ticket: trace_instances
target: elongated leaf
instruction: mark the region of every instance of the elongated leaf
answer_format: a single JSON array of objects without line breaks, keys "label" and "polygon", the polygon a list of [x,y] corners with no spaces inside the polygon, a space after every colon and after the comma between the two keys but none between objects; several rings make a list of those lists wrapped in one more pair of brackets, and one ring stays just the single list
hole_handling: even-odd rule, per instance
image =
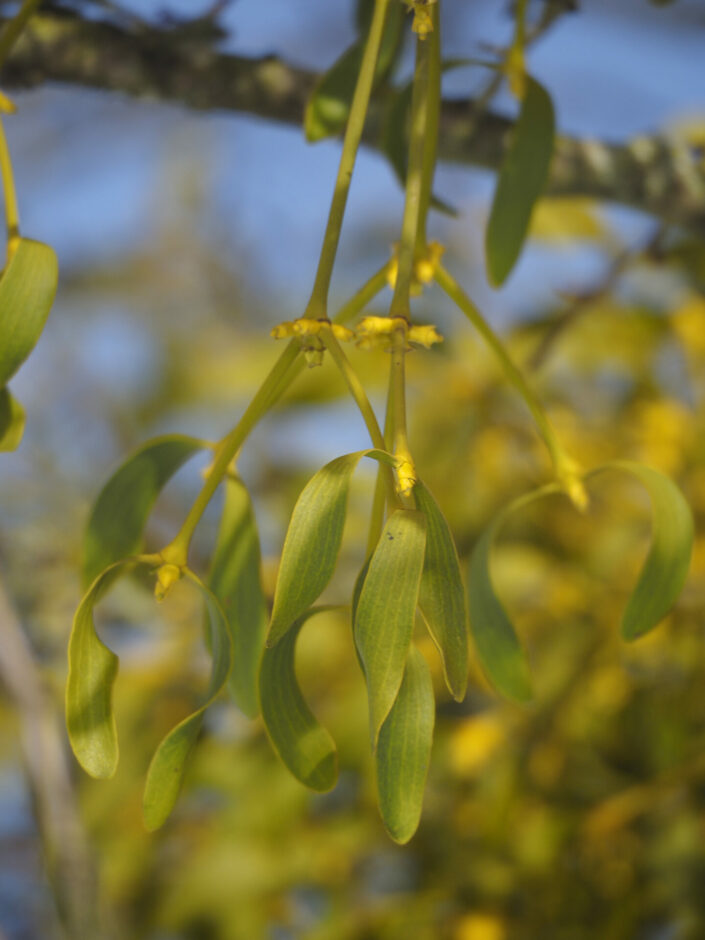
[{"label": "elongated leaf", "polygon": [[19,401],[11,394],[7,388],[2,388],[0,392],[0,451],[8,452],[16,450],[22,440],[25,424],[25,411]]},{"label": "elongated leaf", "polygon": [[333,787],[337,779],[337,755],[334,741],[326,729],[320,725],[306,703],[300,690],[295,673],[295,649],[300,630],[308,618],[319,611],[314,608],[296,621],[293,627],[274,648],[266,650],[262,659],[260,678],[260,696],[262,716],[270,740],[276,752],[294,777],[313,790],[326,791]]},{"label": "elongated leaf", "polygon": [[206,446],[203,441],[181,435],[168,435],[151,440],[143,445],[120,466],[103,487],[92,509],[83,543],[82,577],[84,585],[90,584],[98,573],[114,562],[137,552],[140,548],[143,530],[148,516],[161,490],[177,470],[195,453]]},{"label": "elongated leaf", "polygon": [[58,280],[58,263],[53,249],[42,243],[22,238],[0,279],[0,387],[5,386],[35,346],[44,327],[55,296]]},{"label": "elongated leaf", "polygon": [[293,624],[317,599],[332,577],[341,544],[351,476],[361,457],[365,456],[394,465],[394,457],[382,451],[368,450],[342,456],[330,462],[314,475],[301,492],[293,511],[284,544],[274,598],[272,615],[267,640],[267,646],[273,646]]},{"label": "elongated leaf", "polygon": [[87,773],[96,778],[107,778],[114,774],[118,761],[118,745],[116,728],[112,708],[112,690],[118,667],[118,657],[102,643],[96,632],[93,617],[94,607],[117,576],[131,570],[136,563],[132,560],[125,560],[108,567],[93,583],[83,598],[75,614],[68,649],[69,669],[66,690],[66,720],[69,739],[76,758]]},{"label": "elongated leaf", "polygon": [[513,626],[495,593],[490,572],[490,556],[493,543],[500,529],[510,515],[534,500],[560,492],[554,483],[515,499],[500,513],[482,535],[475,547],[471,561],[469,577],[469,607],[471,632],[479,659],[488,678],[500,692],[510,699],[520,702],[527,702],[532,696],[528,661]]},{"label": "elongated leaf", "polygon": [[151,831],[160,827],[166,820],[174,806],[180,790],[187,760],[200,731],[205,711],[215,700],[227,681],[231,666],[232,651],[227,621],[218,600],[205,584],[190,571],[185,574],[204,594],[209,616],[210,653],[212,658],[212,667],[209,685],[203,703],[190,715],[169,732],[159,745],[149,766],[143,798],[143,816],[146,828]]},{"label": "elongated leaf", "polygon": [[651,545],[636,586],[630,597],[622,619],[621,632],[624,639],[634,640],[648,632],[667,614],[681,591],[688,575],[692,551],[694,532],[692,513],[681,491],[672,480],[652,468],[630,461],[616,461],[598,469],[595,473],[608,469],[622,470],[637,478],[648,491],[652,508]]},{"label": "elongated leaf", "polygon": [[550,96],[542,86],[532,78],[527,78],[527,89],[509,147],[500,170],[487,228],[485,244],[489,279],[496,286],[500,286],[507,278],[518,258],[526,236],[533,208],[544,187],[547,178],[553,147],[555,128],[554,110]]},{"label": "elongated leaf", "polygon": [[357,606],[354,628],[355,640],[363,665],[368,688],[371,738],[375,748],[380,728],[390,711],[401,684],[413,630],[426,542],[426,523],[423,513],[409,510],[397,510],[389,517],[372,556]]},{"label": "elongated leaf", "polygon": [[254,719],[259,711],[257,683],[267,624],[267,613],[260,575],[260,547],[255,518],[249,495],[242,481],[229,477],[225,484],[225,499],[209,582],[210,587],[220,603],[227,618],[233,649],[233,664],[229,682],[230,691],[235,701],[245,714]]},{"label": "elongated leaf", "polygon": [[[304,128],[307,141],[312,142],[340,134],[346,125],[361,64],[366,36],[371,18],[371,6],[362,3],[358,10],[358,23],[361,35],[322,76],[317,83],[307,103],[304,118]],[[398,3],[389,4],[375,75],[376,82],[388,74],[398,56],[402,35],[403,11]]]},{"label": "elongated leaf", "polygon": [[423,572],[419,592],[419,605],[431,635],[442,657],[445,679],[449,690],[456,700],[461,701],[464,697],[467,685],[468,665],[468,620],[465,593],[458,555],[449,526],[433,497],[420,480],[413,489],[417,507],[426,517],[426,549]]},{"label": "elongated leaf", "polygon": [[396,699],[387,718],[380,729],[376,756],[376,772],[380,811],[385,827],[392,838],[401,845],[408,842],[416,830],[420,819],[427,772],[430,760],[435,714],[433,688],[429,668],[422,654],[412,645],[407,657],[403,679]]}]

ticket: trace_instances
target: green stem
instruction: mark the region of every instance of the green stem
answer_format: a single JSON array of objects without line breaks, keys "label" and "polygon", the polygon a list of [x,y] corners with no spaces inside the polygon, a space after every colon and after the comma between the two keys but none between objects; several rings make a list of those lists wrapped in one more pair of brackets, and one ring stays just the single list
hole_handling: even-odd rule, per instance
[{"label": "green stem", "polygon": [[440,0],[431,9],[433,31],[426,40],[429,44],[427,109],[423,156],[421,172],[421,185],[419,201],[419,214],[416,241],[416,254],[422,253],[427,246],[427,219],[431,202],[433,179],[436,165],[441,105],[441,70],[440,11]]},{"label": "green stem", "polygon": [[521,372],[515,364],[501,341],[460,286],[440,263],[435,271],[435,280],[441,288],[471,322],[497,357],[507,378],[523,398],[531,413],[539,431],[549,451],[557,470],[564,465],[566,456],[554,430],[540,402]]},{"label": "green stem", "polygon": [[25,0],[21,8],[15,17],[6,24],[0,36],[0,67],[4,64],[5,60],[29,19],[38,7],[42,0]]},{"label": "green stem", "polygon": [[0,121],[0,174],[2,178],[4,197],[6,223],[8,243],[8,250],[11,250],[13,242],[19,238],[19,214],[12,166],[2,119]]},{"label": "green stem", "polygon": [[344,136],[341,156],[331,205],[312,293],[307,306],[305,316],[317,319],[327,316],[327,304],[331,278],[337,251],[350,184],[375,76],[376,67],[383,35],[387,10],[390,0],[375,0],[374,11],[364,51]]}]

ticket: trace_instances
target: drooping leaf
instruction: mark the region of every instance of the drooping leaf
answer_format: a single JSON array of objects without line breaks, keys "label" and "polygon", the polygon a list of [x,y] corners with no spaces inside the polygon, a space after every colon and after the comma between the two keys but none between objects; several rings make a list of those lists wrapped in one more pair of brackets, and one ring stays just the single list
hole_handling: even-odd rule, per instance
[{"label": "drooping leaf", "polygon": [[116,728],[112,708],[112,690],[118,668],[118,657],[102,643],[96,632],[93,617],[93,609],[116,577],[134,567],[134,560],[125,560],[112,565],[103,571],[84,596],[75,614],[68,649],[69,669],[66,688],[66,719],[68,734],[72,749],[78,761],[87,773],[96,778],[107,778],[114,774],[118,761],[118,745]]},{"label": "drooping leaf", "polygon": [[417,511],[401,509],[393,512],[387,521],[371,559],[357,606],[354,627],[355,642],[362,662],[368,688],[371,738],[375,748],[381,725],[387,717],[401,685],[413,630],[426,542],[426,523],[424,515]]},{"label": "drooping leaf", "polygon": [[53,248],[39,242],[21,238],[0,279],[0,387],[4,387],[28,356],[36,344],[47,320],[56,292],[58,280],[58,264]]},{"label": "drooping leaf", "polygon": [[248,492],[241,480],[229,476],[225,483],[225,498],[218,536],[209,579],[209,586],[219,601],[227,618],[233,649],[233,664],[229,682],[229,687],[234,700],[248,717],[255,718],[259,711],[257,687],[259,670],[267,624],[267,610],[260,577],[260,546],[254,513]]},{"label": "drooping leaf", "polygon": [[7,452],[16,450],[22,440],[25,424],[25,411],[19,401],[11,394],[7,388],[2,388],[0,392],[0,451]]},{"label": "drooping leaf", "polygon": [[[358,13],[358,23],[361,35],[319,79],[307,103],[304,118],[304,127],[306,138],[311,143],[343,132],[348,118],[362,59],[366,36],[371,18],[371,9],[364,9],[369,5],[361,4]],[[402,37],[403,11],[399,3],[389,4],[375,75],[376,82],[388,75],[399,53]]]},{"label": "drooping leaf", "polygon": [[302,491],[294,508],[285,539],[275,591],[271,621],[267,638],[267,646],[274,645],[303,613],[315,602],[333,575],[342,539],[351,475],[362,456],[393,463],[394,458],[381,451],[371,450],[357,452],[339,457],[327,464],[315,474]]},{"label": "drooping leaf", "polygon": [[177,470],[192,456],[207,445],[203,441],[182,435],[167,435],[149,441],[132,454],[111,476],[99,494],[91,512],[83,543],[82,575],[84,586],[90,584],[97,575],[112,563],[139,551],[144,527],[148,516],[161,490]]},{"label": "drooping leaf", "polygon": [[433,497],[424,485],[419,480],[413,490],[417,507],[426,517],[426,549],[423,572],[419,592],[419,605],[432,637],[442,657],[445,679],[449,690],[456,700],[461,701],[464,697],[467,685],[468,665],[468,623],[465,593],[458,555],[449,526]]},{"label": "drooping leaf", "polygon": [[632,461],[616,461],[597,469],[594,473],[609,469],[622,470],[637,478],[648,491],[652,509],[651,545],[636,586],[630,597],[622,619],[621,630],[622,637],[627,640],[634,640],[648,632],[666,615],[680,593],[687,578],[692,551],[694,532],[692,513],[681,491],[672,480],[650,467]]},{"label": "drooping leaf", "polygon": [[498,287],[506,280],[520,254],[527,232],[533,208],[546,183],[553,147],[555,128],[555,117],[551,98],[544,88],[532,78],[527,77],[526,92],[508,150],[502,162],[487,227],[485,243],[489,280]]},{"label": "drooping leaf", "polygon": [[412,645],[407,657],[403,679],[396,699],[380,730],[375,759],[380,812],[386,829],[391,837],[400,844],[408,842],[418,827],[431,751],[435,714],[433,687],[429,668],[422,654]]},{"label": "drooping leaf", "polygon": [[275,647],[266,650],[262,659],[260,678],[260,699],[263,721],[273,747],[292,775],[311,789],[322,792],[333,788],[337,778],[337,755],[334,741],[326,729],[320,725],[306,703],[300,690],[295,673],[295,648],[300,631],[308,618],[321,610],[311,609],[299,619]]},{"label": "drooping leaf", "polygon": [[210,681],[202,704],[190,715],[169,732],[159,745],[149,766],[143,797],[143,816],[146,828],[151,831],[160,827],[166,820],[173,808],[179,793],[187,760],[200,731],[205,711],[215,700],[227,681],[231,666],[231,644],[227,621],[218,600],[205,584],[191,572],[186,572],[186,576],[200,589],[204,596],[209,616],[210,653],[212,660]]},{"label": "drooping leaf", "polygon": [[484,671],[494,686],[508,698],[518,702],[527,702],[532,696],[528,661],[513,626],[495,592],[490,571],[490,560],[492,545],[499,531],[509,516],[532,501],[560,491],[556,485],[550,484],[515,500],[502,510],[481,536],[475,547],[470,564],[468,595],[471,633],[477,653]]}]

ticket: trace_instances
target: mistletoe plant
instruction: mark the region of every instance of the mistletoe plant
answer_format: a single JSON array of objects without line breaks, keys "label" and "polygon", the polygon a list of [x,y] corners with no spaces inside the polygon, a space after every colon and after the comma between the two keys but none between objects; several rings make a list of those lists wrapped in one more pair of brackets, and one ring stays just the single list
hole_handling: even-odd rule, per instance
[{"label": "mistletoe plant", "polygon": [[[140,565],[153,573],[158,600],[182,577],[203,593],[209,614],[208,643],[213,672],[204,701],[162,739],[148,769],[144,798],[144,820],[150,830],[164,823],[176,800],[187,759],[196,741],[205,711],[226,685],[238,706],[250,717],[260,713],[275,750],[296,779],[320,792],[336,785],[336,745],[308,707],[297,682],[294,665],[296,643],[334,571],[341,544],[351,476],[363,458],[377,462],[377,483],[372,500],[366,560],[352,591],[352,629],[369,699],[369,729],[382,819],[393,840],[406,843],[418,826],[434,728],[434,697],[429,668],[414,639],[417,615],[438,648],[448,690],[458,702],[466,695],[469,629],[483,670],[501,693],[522,703],[532,695],[526,655],[492,585],[491,548],[507,518],[531,501],[565,493],[581,513],[589,507],[586,485],[605,472],[628,472],[648,490],[652,508],[651,547],[621,623],[624,639],[635,639],[655,626],[675,600],[687,575],[692,543],[691,513],[675,484],[651,468],[623,460],[584,473],[564,449],[538,399],[481,313],[442,263],[442,247],[426,239],[429,209],[440,202],[431,195],[439,124],[442,63],[438,0],[407,0],[415,42],[415,68],[412,87],[389,91],[388,152],[405,183],[405,205],[396,252],[331,319],[327,298],[353,169],[373,86],[387,80],[397,60],[405,26],[400,0],[360,3],[360,38],[322,79],[313,94],[304,120],[310,140],[344,131],[341,158],[312,293],[302,317],[272,330],[288,343],[237,424],[217,444],[174,434],[147,442],[110,477],[92,510],[85,540],[83,570],[86,593],[75,616],[70,642],[66,708],[70,742],[81,765],[94,777],[110,777],[119,759],[111,696],[119,660],[96,635],[93,608],[115,580]],[[412,323],[411,297],[433,281],[489,343],[509,381],[526,402],[552,459],[555,480],[508,505],[479,540],[470,563],[467,591],[452,533],[416,462],[407,436],[406,357],[442,340],[434,325]],[[369,432],[371,448],[334,458],[314,475],[295,504],[283,547],[271,612],[260,585],[258,536],[249,496],[234,464],[250,432],[306,366],[319,366],[326,358],[339,370]],[[486,235],[488,270],[495,285],[504,282],[520,253],[533,206],[545,182],[553,143],[554,121],[550,95],[524,70],[525,2],[519,1],[515,38],[504,60],[488,64],[505,75],[520,103],[520,115],[500,173]],[[142,533],[156,497],[171,477],[196,451],[212,449],[213,459],[200,492],[173,540],[157,553],[140,553]],[[380,346],[389,352],[387,408],[382,428],[343,346],[351,341],[364,348]],[[225,489],[224,507],[210,572],[205,582],[188,568],[189,544],[206,507],[221,484]],[[394,288],[388,317],[368,316],[347,327],[388,283]]]}]

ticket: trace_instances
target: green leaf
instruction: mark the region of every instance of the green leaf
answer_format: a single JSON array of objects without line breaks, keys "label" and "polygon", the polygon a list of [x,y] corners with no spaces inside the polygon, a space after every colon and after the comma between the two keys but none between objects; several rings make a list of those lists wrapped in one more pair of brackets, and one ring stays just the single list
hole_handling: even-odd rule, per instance
[{"label": "green leaf", "polygon": [[16,450],[22,439],[25,426],[25,411],[19,401],[11,394],[7,388],[2,388],[0,392],[0,451],[8,452]]},{"label": "green leaf", "polygon": [[426,516],[426,549],[423,572],[419,592],[419,605],[431,635],[442,657],[446,685],[453,696],[458,702],[464,698],[467,686],[468,664],[468,620],[465,593],[458,555],[450,528],[435,500],[423,483],[419,480],[413,490],[417,507]]},{"label": "green leaf", "polygon": [[495,593],[490,572],[490,556],[493,543],[500,529],[510,515],[534,500],[559,492],[558,485],[550,484],[515,500],[499,513],[477,542],[471,559],[469,577],[469,607],[471,632],[480,662],[488,678],[498,690],[508,698],[518,702],[526,702],[532,698],[528,661],[513,626]]},{"label": "green leaf", "polygon": [[267,625],[267,613],[260,575],[260,547],[256,523],[249,494],[241,480],[229,476],[225,483],[225,498],[218,536],[209,579],[209,586],[220,603],[227,618],[233,649],[233,665],[229,681],[229,687],[234,700],[248,717],[255,718],[259,711],[257,681]]},{"label": "green leaf", "polygon": [[500,286],[507,278],[519,256],[527,233],[533,208],[545,185],[553,149],[555,126],[554,110],[550,96],[542,86],[532,78],[527,78],[527,89],[509,147],[500,170],[487,228],[485,243],[489,278],[493,285]]},{"label": "green leaf", "polygon": [[630,461],[616,461],[596,469],[591,475],[609,469],[622,470],[637,478],[648,491],[652,508],[651,545],[636,586],[630,597],[622,619],[621,633],[624,640],[634,640],[653,629],[668,612],[683,588],[689,571],[694,535],[694,528],[691,510],[679,488],[672,480],[652,468]]},{"label": "green leaf", "polygon": [[168,435],[146,442],[120,466],[103,487],[92,509],[83,543],[82,577],[84,585],[90,584],[98,573],[114,562],[139,551],[146,520],[161,490],[177,470],[192,456],[207,445],[203,441],[181,435]]},{"label": "green leaf", "polygon": [[372,557],[358,601],[354,626],[355,641],[362,663],[368,687],[371,738],[374,748],[381,727],[393,704],[401,684],[412,635],[426,544],[426,522],[423,513],[401,509],[392,513],[385,525]]},{"label": "green leaf", "polygon": [[[310,143],[336,135],[343,131],[348,118],[362,59],[366,34],[369,28],[368,11],[361,11],[358,17],[362,35],[319,79],[307,103],[304,118],[304,127],[306,138]],[[400,49],[402,36],[403,11],[400,5],[396,3],[389,6],[375,75],[376,83],[388,74],[397,58]]]},{"label": "green leaf", "polygon": [[357,452],[337,458],[320,469],[303,489],[294,508],[285,539],[275,591],[271,621],[267,638],[267,646],[273,646],[293,624],[317,599],[332,577],[341,544],[345,520],[350,478],[360,459],[364,456],[394,465],[394,457],[382,451],[371,450]]},{"label": "green leaf", "polygon": [[78,761],[87,773],[96,778],[108,778],[114,774],[118,761],[118,745],[116,728],[112,708],[112,689],[118,668],[118,657],[102,643],[95,630],[93,611],[96,604],[103,596],[116,577],[135,567],[134,560],[129,559],[109,566],[94,581],[81,601],[74,617],[68,648],[69,669],[66,690],[66,719],[68,734],[72,749]]},{"label": "green leaf", "polygon": [[210,651],[212,659],[211,677],[204,701],[193,713],[179,723],[160,743],[149,766],[143,798],[143,816],[146,828],[151,831],[160,827],[166,820],[174,806],[181,787],[186,762],[200,731],[205,711],[215,700],[227,681],[231,666],[231,644],[227,621],[216,597],[202,581],[188,570],[185,575],[203,592],[209,616]]},{"label": "green leaf", "polygon": [[375,759],[380,811],[385,827],[392,838],[401,845],[408,842],[416,830],[420,819],[426,777],[430,760],[435,714],[433,688],[429,668],[422,654],[412,645],[407,657],[403,679],[396,699],[380,730]]},{"label": "green leaf", "polygon": [[295,647],[301,628],[309,617],[320,612],[320,608],[310,610],[300,618],[274,648],[266,650],[263,656],[260,677],[260,697],[262,716],[269,738],[276,752],[294,777],[313,790],[323,792],[331,789],[337,781],[337,755],[334,741],[326,729],[318,723],[302,696],[295,674]]},{"label": "green leaf", "polygon": [[4,387],[28,356],[36,344],[47,320],[56,292],[58,280],[58,263],[53,249],[42,243],[22,238],[19,242],[0,280],[0,387]]}]

